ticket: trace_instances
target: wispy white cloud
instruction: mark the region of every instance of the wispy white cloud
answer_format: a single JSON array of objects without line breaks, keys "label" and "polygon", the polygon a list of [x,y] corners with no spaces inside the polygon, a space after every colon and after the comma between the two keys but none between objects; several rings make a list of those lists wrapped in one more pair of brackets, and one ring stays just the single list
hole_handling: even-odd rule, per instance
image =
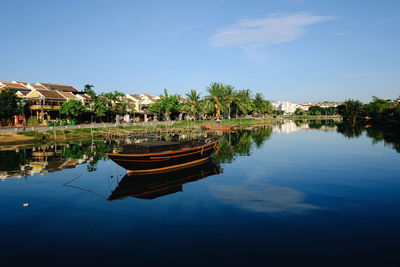
[{"label": "wispy white cloud", "polygon": [[361,73],[349,74],[343,75],[343,78],[352,78],[361,77],[374,76],[383,74],[383,72],[371,72],[367,73]]},{"label": "wispy white cloud", "polygon": [[235,24],[219,31],[212,35],[210,39],[211,44],[217,47],[236,46],[240,47],[248,53],[252,53],[258,49],[273,45],[295,41],[305,34],[305,27],[309,25],[328,21],[334,19],[334,17],[328,16],[320,16],[302,12],[288,15],[286,14],[274,14],[265,18],[257,19],[250,19],[242,20]]},{"label": "wispy white cloud", "polygon": [[213,187],[214,196],[227,204],[243,209],[254,212],[260,212],[269,213],[276,216],[293,214],[300,215],[314,211],[324,209],[324,208],[310,204],[304,202],[305,195],[302,192],[286,187],[262,185],[252,186],[220,185],[222,186]]},{"label": "wispy white cloud", "polygon": [[351,32],[345,32],[347,31],[343,32],[338,32],[331,35],[333,36],[341,36],[349,34]]}]

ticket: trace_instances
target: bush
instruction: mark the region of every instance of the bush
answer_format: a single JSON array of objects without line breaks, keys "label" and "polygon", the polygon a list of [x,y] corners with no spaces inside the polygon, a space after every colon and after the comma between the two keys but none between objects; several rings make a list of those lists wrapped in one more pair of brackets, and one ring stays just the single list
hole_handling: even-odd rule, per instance
[{"label": "bush", "polygon": [[31,125],[35,125],[39,124],[38,120],[36,118],[32,117],[28,119],[28,124]]}]

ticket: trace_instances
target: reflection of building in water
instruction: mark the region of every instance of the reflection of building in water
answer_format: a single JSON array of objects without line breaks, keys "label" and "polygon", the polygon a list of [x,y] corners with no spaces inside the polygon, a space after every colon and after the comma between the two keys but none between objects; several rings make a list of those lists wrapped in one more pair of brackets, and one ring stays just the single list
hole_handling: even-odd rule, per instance
[{"label": "reflection of building in water", "polygon": [[278,125],[274,125],[272,126],[273,132],[284,133],[289,133],[298,131],[303,129],[304,130],[310,129],[307,124],[299,125],[301,126],[296,125],[296,123],[292,121],[286,121],[283,123]]},{"label": "reflection of building in water", "polygon": [[336,130],[336,127],[333,122],[333,124],[325,125],[328,124],[324,121],[313,120],[315,121],[306,121],[302,122],[296,121],[297,122],[291,121],[285,121],[281,124],[275,125],[272,126],[273,132],[278,133],[290,133],[295,132],[301,130],[310,130],[317,129],[323,131],[329,131]]},{"label": "reflection of building in water", "polygon": [[[11,178],[18,178],[35,175],[36,174],[43,174],[53,172],[60,171],[66,168],[73,168],[77,165],[87,162],[88,158],[87,155],[83,154],[80,159],[76,159],[63,156],[62,150],[65,146],[50,145],[52,146],[43,146],[31,148],[16,149],[15,151],[7,151],[8,153],[12,153],[12,158],[9,159],[12,164],[4,164],[7,166],[0,165],[0,179]],[[5,151],[0,151],[0,157],[4,161],[8,161],[7,155],[2,155]]]}]

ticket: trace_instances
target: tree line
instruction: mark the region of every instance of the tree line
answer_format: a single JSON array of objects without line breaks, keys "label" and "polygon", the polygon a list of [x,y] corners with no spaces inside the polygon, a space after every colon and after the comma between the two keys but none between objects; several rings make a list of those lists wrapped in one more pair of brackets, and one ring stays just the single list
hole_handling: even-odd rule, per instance
[{"label": "tree line", "polygon": [[202,119],[209,117],[214,117],[215,119],[228,118],[249,115],[263,115],[272,113],[272,107],[270,101],[266,100],[260,92],[253,95],[252,91],[248,89],[237,90],[231,85],[215,82],[210,84],[207,88],[208,95],[202,96],[198,91],[193,89],[182,98],[181,96],[176,94],[170,95],[165,88],[164,95],[160,95],[160,99],[150,106],[149,110],[156,114],[158,114],[165,120],[169,120],[178,116],[183,113],[187,114],[188,118],[193,120]]},{"label": "tree line", "polygon": [[[262,116],[266,114],[276,114],[280,111],[274,111],[270,101],[265,99],[261,93],[254,94],[250,89],[237,90],[231,85],[215,82],[206,87],[207,93],[204,97],[196,90],[191,90],[183,97],[177,94],[168,94],[166,89],[159,99],[147,108],[160,120],[182,119],[182,114],[186,114],[186,118],[194,120],[212,117],[216,119],[238,117],[249,115]],[[101,121],[112,121],[117,114],[122,115],[135,111],[135,107],[127,101],[122,101],[126,95],[118,91],[96,94],[93,85],[86,84],[83,91],[92,99],[85,105],[79,100],[69,100],[63,103],[59,113],[71,120],[103,122]],[[400,98],[393,100],[386,100],[374,97],[370,103],[364,104],[357,100],[349,99],[339,106],[326,108],[318,106],[311,106],[307,112],[297,108],[294,115],[329,115],[338,114],[342,116],[344,120],[353,121],[368,119],[379,121],[400,121]],[[9,120],[15,115],[29,114],[29,107],[30,103],[26,100],[16,97],[15,92],[5,91],[0,94],[0,120]]]},{"label": "tree line", "polygon": [[[167,89],[164,89],[164,94],[160,95],[160,99],[156,101],[147,108],[152,112],[160,119],[166,120],[177,119],[182,119],[182,114],[186,114],[188,119],[205,119],[208,117],[213,117],[217,119],[249,115],[263,115],[272,113],[272,107],[270,101],[266,100],[260,92],[253,95],[250,89],[236,90],[233,86],[215,82],[207,87],[208,95],[202,97],[198,91],[193,89],[183,97],[177,94],[168,94]],[[135,110],[126,102],[120,102],[126,96],[122,92],[115,91],[111,93],[105,93],[98,95],[94,92],[92,85],[86,84],[84,90],[92,99],[92,103],[87,106],[83,106],[80,101],[74,100],[70,100],[66,102],[61,106],[60,113],[69,117],[67,118],[91,117],[102,121],[105,117],[109,122],[117,114],[123,115],[129,113],[128,110]],[[114,102],[120,101],[117,105]]]},{"label": "tree line", "polygon": [[342,116],[345,121],[349,121],[354,123],[357,121],[371,121],[377,123],[383,123],[387,122],[396,123],[400,123],[400,97],[394,100],[387,100],[379,98],[374,96],[371,102],[364,104],[361,101],[357,100],[350,99],[346,101],[341,105],[337,107],[337,112]]}]

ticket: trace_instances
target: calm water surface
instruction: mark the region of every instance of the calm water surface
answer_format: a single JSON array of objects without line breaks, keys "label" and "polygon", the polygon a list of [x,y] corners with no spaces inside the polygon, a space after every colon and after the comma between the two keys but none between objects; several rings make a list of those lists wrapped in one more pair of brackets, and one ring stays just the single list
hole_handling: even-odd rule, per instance
[{"label": "calm water surface", "polygon": [[289,122],[282,125],[225,133],[221,147],[213,162],[171,175],[151,177],[124,177],[126,171],[105,157],[119,145],[101,142],[30,148],[0,152],[0,253],[3,267],[38,263],[42,265],[61,266],[101,265],[158,266],[164,265],[187,266],[193,265],[228,266],[294,266],[303,265],[400,266],[400,160],[398,136],[369,129],[351,129],[328,122],[295,123]]}]

